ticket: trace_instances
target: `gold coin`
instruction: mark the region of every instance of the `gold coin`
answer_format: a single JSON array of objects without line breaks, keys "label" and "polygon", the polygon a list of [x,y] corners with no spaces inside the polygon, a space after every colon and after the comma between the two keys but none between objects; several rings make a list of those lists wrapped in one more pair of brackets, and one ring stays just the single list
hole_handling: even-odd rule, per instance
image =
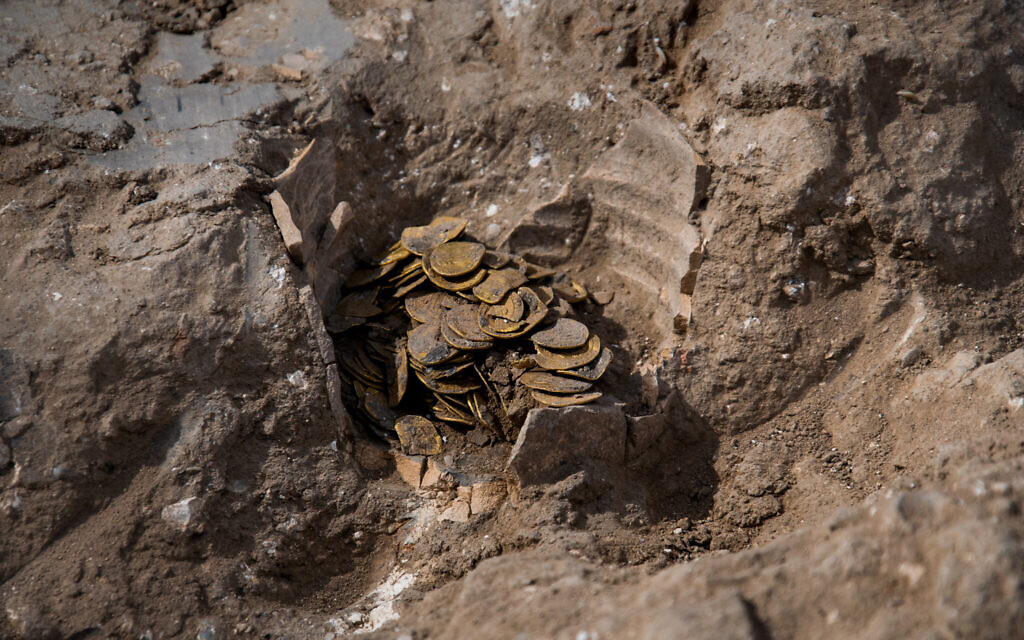
[{"label": "gold coin", "polygon": [[420,370],[423,374],[432,379],[438,379],[450,377],[472,366],[472,360],[466,362],[456,363],[450,361],[438,366],[430,367],[422,367]]},{"label": "gold coin", "polygon": [[536,390],[531,390],[532,397],[541,404],[556,408],[587,404],[601,397],[602,393],[598,391],[568,395],[555,395]]},{"label": "gold coin", "polygon": [[405,283],[410,279],[418,276],[422,270],[419,257],[415,257],[399,269],[388,278],[389,282],[397,286]]},{"label": "gold coin", "polygon": [[381,265],[355,270],[343,284],[343,288],[352,288],[364,286],[373,282],[383,277],[392,271],[398,263],[392,262]]},{"label": "gold coin", "polygon": [[550,370],[562,370],[580,367],[596,359],[601,351],[601,342],[596,334],[592,334],[585,345],[576,349],[552,351],[540,346],[536,346],[535,360],[540,368]]},{"label": "gold coin", "polygon": [[392,360],[388,363],[389,369],[389,404],[393,407],[397,406],[403,398],[407,388],[408,378],[408,355],[404,346],[402,346],[394,352]]},{"label": "gold coin", "polygon": [[392,263],[396,263],[412,255],[408,250],[402,247],[400,243],[396,243],[390,247],[376,260],[374,262],[379,265],[384,265]]},{"label": "gold coin", "polygon": [[401,237],[401,245],[413,254],[420,255],[429,250],[455,238],[465,229],[466,221],[452,217],[443,216],[437,218],[428,225],[415,227],[409,227],[403,230]]},{"label": "gold coin", "polygon": [[598,357],[586,364],[575,368],[561,370],[558,372],[564,375],[582,379],[588,381],[596,381],[604,374],[612,360],[612,353],[610,349],[604,347]]},{"label": "gold coin", "polygon": [[554,270],[531,263],[526,263],[526,277],[531,280],[537,280],[549,277],[555,274]]},{"label": "gold coin", "polygon": [[492,337],[505,338],[510,337],[509,334],[518,331],[524,325],[523,321],[514,322],[501,318],[489,317],[481,310],[478,311],[477,325],[483,333]]},{"label": "gold coin", "polygon": [[440,325],[436,323],[428,323],[411,330],[408,334],[408,342],[407,349],[411,357],[424,365],[435,365],[446,361],[457,355],[458,351],[445,341],[440,334]]},{"label": "gold coin", "polygon": [[457,379],[432,379],[418,372],[414,372],[418,379],[430,390],[442,394],[464,394],[480,388],[480,384],[473,380]]},{"label": "gold coin", "polygon": [[473,294],[483,302],[490,304],[497,304],[501,302],[509,291],[524,284],[527,280],[526,276],[516,269],[504,268],[490,272],[482,282],[473,288]]},{"label": "gold coin", "polygon": [[448,293],[435,291],[413,294],[405,298],[405,311],[412,319],[426,323],[435,322],[439,324],[445,315],[446,310],[457,303]]},{"label": "gold coin", "polygon": [[456,411],[447,405],[438,403],[433,406],[433,410],[435,417],[445,422],[455,423],[470,426],[476,426],[476,422],[473,417],[464,413]]},{"label": "gold coin", "polygon": [[455,333],[463,338],[473,341],[493,343],[493,337],[485,333],[480,329],[478,321],[479,314],[477,305],[460,305],[449,310],[445,316],[446,322]]},{"label": "gold coin", "polygon": [[459,335],[446,323],[441,323],[441,335],[444,340],[457,349],[462,350],[482,350],[487,349],[493,346],[493,341],[488,337],[488,341],[481,341],[471,340]]},{"label": "gold coin", "polygon": [[545,305],[550,305],[554,299],[554,293],[551,287],[544,285],[532,287],[534,290]]},{"label": "gold coin", "polygon": [[453,292],[465,291],[472,288],[482,280],[487,274],[485,269],[479,269],[467,276],[457,279],[450,279],[440,275],[430,266],[430,250],[421,257],[421,265],[428,278],[439,288]]},{"label": "gold coin", "polygon": [[534,329],[546,316],[548,312],[548,307],[543,303],[535,292],[528,287],[521,287],[516,291],[522,299],[526,308],[526,318],[521,322],[521,326],[516,330],[500,334],[502,338],[513,338],[525,335]]},{"label": "gold coin", "polygon": [[438,246],[430,252],[430,267],[439,275],[446,278],[454,278],[467,275],[479,266],[483,258],[485,251],[484,245],[474,242],[458,241],[460,242],[448,242]]},{"label": "gold coin", "polygon": [[433,423],[426,418],[416,415],[406,415],[397,419],[394,427],[404,452],[408,455],[435,455],[442,452],[442,439]]},{"label": "gold coin", "polygon": [[427,281],[427,277],[425,275],[419,277],[396,289],[395,296],[400,298],[406,295],[416,288],[423,284]]},{"label": "gold coin", "polygon": [[332,314],[327,320],[325,324],[326,328],[333,333],[343,333],[349,329],[366,323],[368,319],[360,317],[345,316],[336,314]]},{"label": "gold coin", "polygon": [[526,387],[549,393],[576,393],[586,391],[592,387],[592,383],[581,380],[562,376],[542,371],[531,371],[523,374],[519,380]]},{"label": "gold coin", "polygon": [[511,256],[508,254],[500,251],[492,250],[487,250],[484,255],[482,262],[483,265],[491,269],[498,269],[506,265],[511,260]]},{"label": "gold coin", "polygon": [[588,294],[586,288],[581,284],[575,281],[569,281],[568,283],[562,282],[557,282],[552,284],[552,288],[554,292],[567,301],[572,304],[576,304],[585,300]]},{"label": "gold coin", "polygon": [[565,318],[559,318],[553,327],[534,333],[531,338],[535,345],[551,349],[569,349],[578,348],[586,344],[590,332],[586,325],[573,319]]},{"label": "gold coin", "polygon": [[373,388],[368,388],[363,398],[363,407],[367,414],[381,425],[387,428],[391,428],[398,416],[389,406],[387,399],[381,390]]},{"label": "gold coin", "polygon": [[346,316],[367,318],[380,314],[381,310],[375,303],[379,291],[379,287],[369,290],[353,292],[347,295],[340,300],[334,309],[334,313],[339,315]]},{"label": "gold coin", "polygon": [[522,320],[525,307],[521,297],[517,292],[511,292],[506,298],[505,302],[499,305],[489,305],[485,310],[487,316],[501,318],[514,322]]}]

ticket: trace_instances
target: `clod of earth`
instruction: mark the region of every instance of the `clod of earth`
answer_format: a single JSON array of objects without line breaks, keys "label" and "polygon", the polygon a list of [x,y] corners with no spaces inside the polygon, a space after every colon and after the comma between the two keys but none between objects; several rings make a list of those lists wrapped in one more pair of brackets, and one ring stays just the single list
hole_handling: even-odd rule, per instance
[{"label": "clod of earth", "polygon": [[408,455],[435,455],[441,453],[443,440],[433,419],[462,428],[486,430],[505,440],[515,429],[509,407],[514,402],[561,408],[593,402],[603,394],[593,389],[613,357],[584,323],[565,315],[589,298],[586,287],[565,274],[531,264],[520,256],[497,251],[463,236],[466,222],[458,218],[439,217],[428,225],[405,228],[399,241],[345,279],[341,298],[325,323],[334,336],[344,395],[358,422],[373,434],[391,441],[395,436]]}]

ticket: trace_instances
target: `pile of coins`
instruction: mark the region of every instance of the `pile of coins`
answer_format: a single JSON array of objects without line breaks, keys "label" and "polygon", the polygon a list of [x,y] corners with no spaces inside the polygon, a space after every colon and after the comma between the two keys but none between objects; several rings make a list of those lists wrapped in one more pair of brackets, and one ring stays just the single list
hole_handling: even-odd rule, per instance
[{"label": "pile of coins", "polygon": [[342,297],[326,323],[334,337],[346,400],[359,422],[383,438],[397,436],[404,450],[411,455],[440,454],[442,441],[435,424],[426,415],[448,424],[487,429],[502,439],[514,429],[508,405],[525,397],[534,405],[561,407],[590,403],[603,395],[592,388],[609,366],[611,353],[583,322],[568,317],[574,305],[588,300],[588,289],[565,274],[534,265],[515,255],[494,250],[471,240],[461,239],[467,222],[454,217],[438,217],[430,225],[406,228],[398,241],[367,266],[354,272],[343,285]]}]

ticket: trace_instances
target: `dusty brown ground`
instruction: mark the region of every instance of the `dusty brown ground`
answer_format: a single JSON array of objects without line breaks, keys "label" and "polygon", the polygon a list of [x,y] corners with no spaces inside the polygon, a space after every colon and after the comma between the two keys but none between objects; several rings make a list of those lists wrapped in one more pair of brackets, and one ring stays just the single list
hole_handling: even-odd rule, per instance
[{"label": "dusty brown ground", "polygon": [[[220,1],[7,0],[0,8],[0,622],[3,638],[618,638],[1010,638],[1024,624],[1024,202],[1024,9],[1012,2],[496,1]],[[393,240],[399,228],[442,214],[465,216],[474,235],[560,265],[616,296],[586,317],[617,351],[606,389],[626,410],[564,418],[574,429],[533,450],[548,475],[537,481],[506,461],[512,442],[478,446],[453,433],[448,451],[420,471],[351,426],[330,400],[330,358],[305,274],[289,261],[266,199],[295,152],[316,138],[331,151],[309,192],[355,212],[350,258],[364,257]],[[701,248],[688,331],[672,330],[692,244]]]}]

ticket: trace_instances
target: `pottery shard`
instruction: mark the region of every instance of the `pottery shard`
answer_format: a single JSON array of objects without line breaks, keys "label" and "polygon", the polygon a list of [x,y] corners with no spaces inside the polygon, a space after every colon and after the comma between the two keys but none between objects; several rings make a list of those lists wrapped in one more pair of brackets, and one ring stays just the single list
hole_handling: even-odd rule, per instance
[{"label": "pottery shard", "polygon": [[307,257],[303,252],[302,234],[294,219],[290,208],[279,191],[273,191],[270,196],[270,202],[273,215],[283,238],[287,252],[297,262],[301,264],[305,263]]},{"label": "pottery shard", "polygon": [[511,453],[506,467],[522,486],[553,483],[587,466],[590,461],[601,461],[611,464],[623,464],[625,456],[626,436],[626,420],[619,406],[576,406],[565,408],[549,408],[531,409]]},{"label": "pottery shard", "polygon": [[[316,139],[304,148],[293,160],[287,169],[275,179],[278,197],[287,208],[288,220],[293,228],[289,230],[289,234],[299,233],[301,246],[297,254],[289,251],[301,265],[313,256],[336,203],[334,192],[336,180],[336,153],[332,143],[322,139]],[[282,220],[278,219],[279,227]]]}]

